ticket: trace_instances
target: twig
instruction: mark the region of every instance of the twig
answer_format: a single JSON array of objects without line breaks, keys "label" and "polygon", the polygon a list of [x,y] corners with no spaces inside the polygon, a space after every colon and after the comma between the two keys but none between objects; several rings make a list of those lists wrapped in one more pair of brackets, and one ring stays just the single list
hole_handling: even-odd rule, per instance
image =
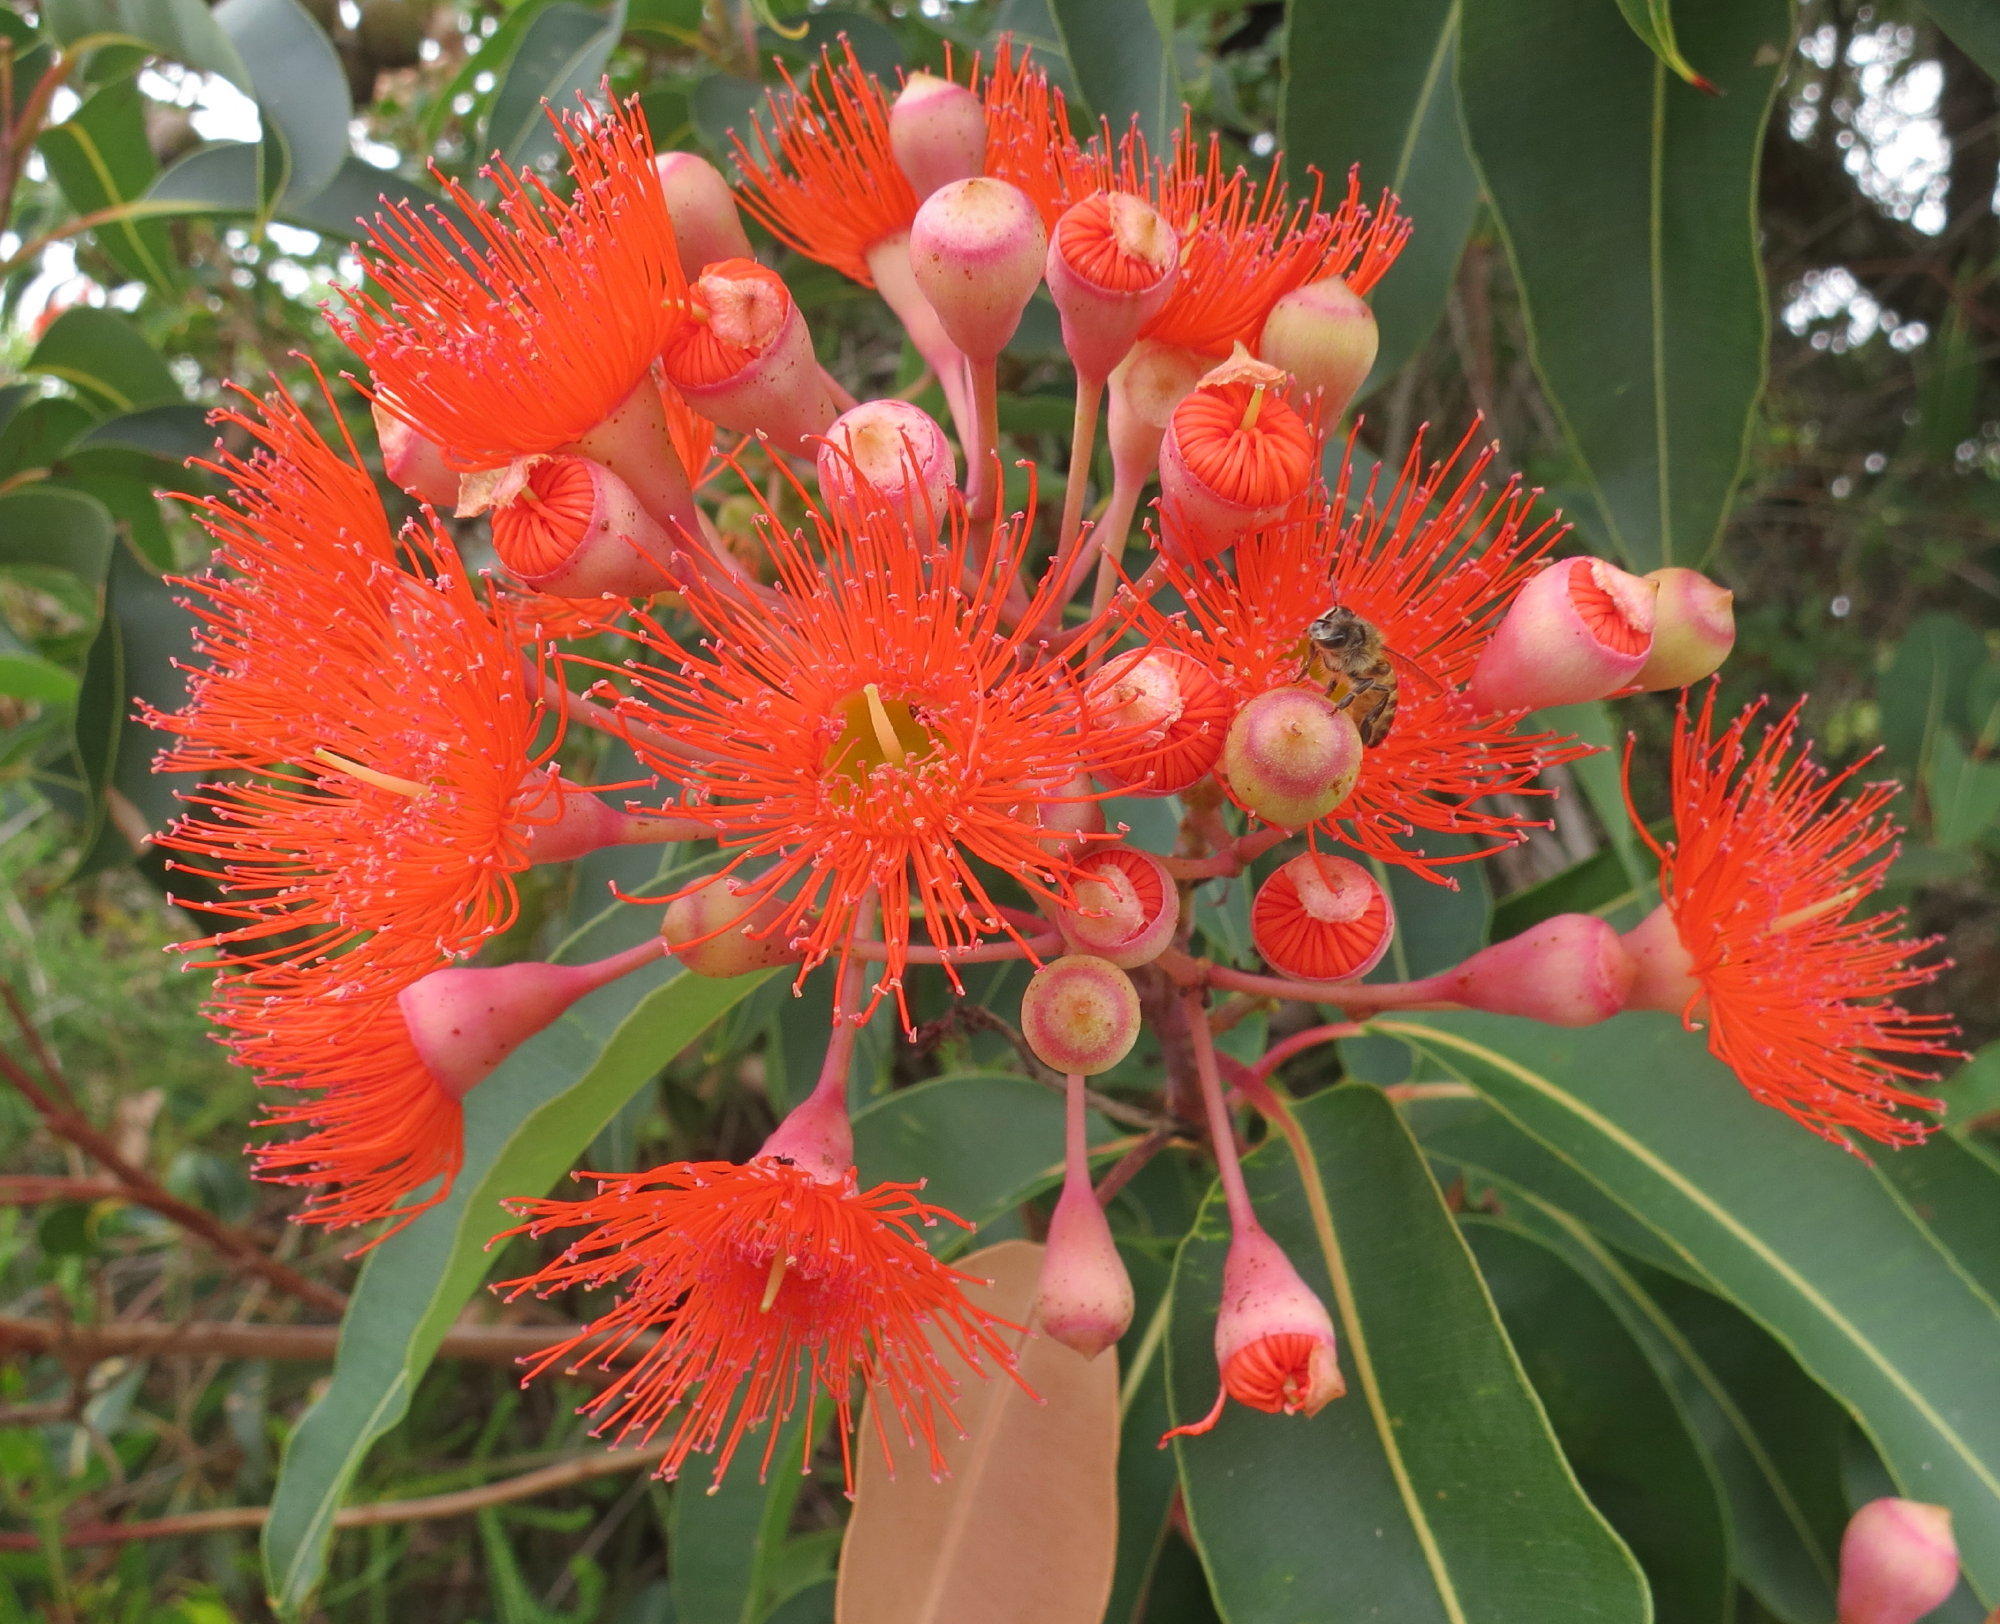
[{"label": "twig", "polygon": [[126,1193],[125,1186],[115,1179],[32,1175],[0,1176],[0,1206],[19,1206],[58,1202],[89,1202],[122,1198]]},{"label": "twig", "polygon": [[[215,1321],[136,1321],[81,1325],[0,1316],[0,1354],[50,1354],[70,1363],[86,1364],[109,1358],[202,1358],[331,1361],[337,1349],[341,1327],[328,1325],[278,1325]],[[449,1329],[437,1351],[441,1358],[507,1365],[576,1335],[576,1326],[466,1325]],[[644,1345],[635,1343],[628,1353],[635,1359],[643,1353]]]},{"label": "twig", "polygon": [[[343,1529],[449,1518],[658,1463],[668,1450],[666,1445],[627,1450],[605,1449],[579,1454],[538,1469],[475,1488],[404,1500],[391,1500],[344,1508],[335,1515],[334,1528]],[[60,1544],[70,1547],[100,1545],[248,1530],[261,1527],[270,1514],[267,1506],[215,1508],[144,1521],[81,1524],[60,1532]],[[43,1548],[43,1536],[30,1532],[0,1532],[0,1551],[35,1551]]]}]

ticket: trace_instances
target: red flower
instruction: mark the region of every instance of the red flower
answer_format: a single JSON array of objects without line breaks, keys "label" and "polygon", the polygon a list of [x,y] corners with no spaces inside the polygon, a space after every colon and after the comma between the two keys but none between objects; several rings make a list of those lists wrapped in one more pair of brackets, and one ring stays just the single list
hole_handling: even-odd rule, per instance
[{"label": "red flower", "polygon": [[919,547],[890,507],[809,507],[810,532],[786,533],[768,516],[759,527],[782,590],[767,604],[698,582],[686,602],[706,634],[699,651],[678,647],[655,623],[642,622],[641,637],[664,661],[631,668],[639,693],[618,707],[643,763],[684,789],[678,814],[708,822],[739,868],[758,859],[771,860],[745,882],[748,909],[781,897],[776,934],[803,947],[803,973],[833,954],[845,957],[855,917],[870,894],[880,896],[887,962],[874,996],[900,989],[914,913],[938,947],[964,946],[991,932],[1017,934],[988,891],[994,875],[1009,877],[1043,899],[1061,900],[1076,873],[1040,820],[1037,808],[1129,741],[1114,729],[1082,729],[1076,666],[1029,639],[1047,604],[1039,594],[1006,630],[1001,615],[1019,580],[1032,511],[999,528],[976,566],[967,514],[955,503],[939,544]]},{"label": "red flower", "polygon": [[[1400,675],[1397,717],[1385,741],[1366,752],[1356,790],[1320,828],[1387,863],[1442,881],[1441,868],[1517,843],[1534,824],[1515,813],[1481,809],[1476,803],[1492,795],[1542,793],[1533,783],[1544,767],[1588,753],[1573,740],[1555,734],[1516,734],[1517,715],[1477,718],[1455,691],[1469,674],[1498,619],[1559,532],[1556,520],[1534,521],[1531,496],[1515,478],[1495,494],[1481,480],[1495,452],[1489,444],[1466,458],[1470,435],[1448,459],[1425,468],[1419,439],[1385,501],[1376,502],[1372,483],[1354,507],[1351,456],[1330,501],[1321,490],[1284,521],[1256,528],[1235,543],[1232,568],[1168,566],[1168,575],[1188,604],[1185,617],[1142,612],[1140,628],[1201,658],[1239,701],[1303,676],[1306,627],[1335,604],[1350,608],[1381,631]],[[1477,851],[1436,856],[1398,842],[1421,831],[1470,836],[1483,843]]]},{"label": "red flower", "polygon": [[996,44],[991,72],[983,76],[975,57],[970,85],[980,96],[987,112],[986,174],[1016,184],[1034,203],[1049,228],[1069,205],[1094,191],[1086,166],[1085,150],[1072,134],[1065,98],[1031,59],[1029,50],[1004,35]]},{"label": "red flower", "polygon": [[[1931,943],[1904,936],[1900,909],[1856,917],[1857,904],[1879,888],[1896,854],[1897,827],[1883,812],[1900,787],[1892,782],[1855,783],[1861,763],[1835,775],[1818,766],[1797,736],[1800,706],[1784,714],[1751,748],[1747,732],[1763,706],[1754,703],[1716,735],[1713,687],[1692,721],[1684,701],[1677,720],[1671,778],[1675,838],[1663,846],[1637,823],[1661,863],[1662,916],[1671,923],[1687,982],[1681,1003],[1690,1022],[1705,1004],[1710,1048],[1755,1096],[1838,1144],[1850,1128],[1890,1145],[1918,1142],[1931,1127],[1898,1114],[1899,1108],[1937,1111],[1941,1103],[1903,1085],[1936,1076],[1909,1063],[1914,1057],[1951,1058],[1956,1027],[1948,1016],[1913,1014],[1894,1001],[1897,994],[1935,979],[1944,964],[1914,962]],[[1659,924],[1651,920],[1634,937],[1655,937]]]},{"label": "red flower", "polygon": [[635,99],[599,121],[566,114],[556,121],[577,187],[562,199],[538,175],[518,173],[497,160],[485,170],[501,195],[497,210],[440,175],[450,202],[471,221],[470,238],[442,214],[429,219],[408,202],[394,206],[371,226],[361,265],[381,294],[343,289],[335,329],[369,366],[377,401],[442,448],[456,467],[489,468],[572,445],[603,423],[642,380],[682,319],[686,287],[643,116]]},{"label": "red flower", "polygon": [[509,1201],[533,1236],[576,1227],[589,1230],[548,1267],[506,1284],[514,1294],[619,1284],[623,1294],[611,1309],[575,1336],[535,1357],[531,1375],[567,1361],[606,1369],[641,1336],[657,1330],[654,1341],[586,1407],[601,1432],[647,1440],[680,1411],[659,1475],[674,1478],[691,1452],[713,1453],[718,1483],[747,1431],[767,1428],[760,1470],[768,1470],[782,1425],[798,1406],[832,1402],[838,1419],[847,1481],[852,1488],[852,1384],[856,1374],[875,1396],[886,1448],[887,1416],[929,1447],[934,1472],[945,1467],[935,1440],[940,1423],[956,1428],[954,1384],[929,1340],[934,1334],[978,1368],[987,1362],[1011,1373],[1014,1356],[995,1328],[1015,1329],[968,1302],[961,1291],[970,1278],[933,1259],[915,1228],[961,1219],[916,1199],[917,1185],[885,1184],[861,1193],[851,1171],[843,1183],[826,1183],[777,1157],[748,1163],[680,1162],[637,1175],[583,1174],[599,1184],[596,1196],[579,1201]]}]

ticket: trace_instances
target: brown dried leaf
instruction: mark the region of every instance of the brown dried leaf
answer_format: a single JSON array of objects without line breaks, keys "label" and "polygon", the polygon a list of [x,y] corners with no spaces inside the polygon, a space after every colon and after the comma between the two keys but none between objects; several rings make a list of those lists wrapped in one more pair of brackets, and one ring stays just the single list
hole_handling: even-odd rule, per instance
[{"label": "brown dried leaf", "polygon": [[[963,1383],[956,1409],[967,1436],[940,1438],[951,1476],[933,1482],[923,1450],[894,1437],[895,1469],[891,1476],[865,1416],[854,1512],[844,1541],[837,1594],[836,1624],[1098,1624],[1109,1600],[1115,1559],[1119,1395],[1116,1349],[1090,1360],[1043,1336],[1031,1335],[1020,1345],[1020,1373],[1040,1403],[1003,1375],[973,1376],[948,1347],[939,1346],[945,1366]],[[967,1295],[1001,1317],[1025,1325],[1033,1300],[1043,1247],[1013,1240],[974,1253],[958,1266],[993,1283]]]}]

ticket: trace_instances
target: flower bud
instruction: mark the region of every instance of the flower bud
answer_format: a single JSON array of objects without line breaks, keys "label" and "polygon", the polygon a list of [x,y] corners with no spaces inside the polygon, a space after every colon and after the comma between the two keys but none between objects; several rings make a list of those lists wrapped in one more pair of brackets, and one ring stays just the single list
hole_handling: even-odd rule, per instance
[{"label": "flower bud", "polygon": [[1056,910],[1056,923],[1072,952],[1096,956],[1125,970],[1153,961],[1171,941],[1179,920],[1179,894],[1173,879],[1157,857],[1131,846],[1098,846],[1075,861],[1082,876],[1074,883],[1071,903]]},{"label": "flower bud", "polygon": [[1259,888],[1251,907],[1251,937],[1261,955],[1280,973],[1308,981],[1337,981],[1363,977],[1379,963],[1394,937],[1395,919],[1388,897],[1372,874],[1351,860],[1320,852],[1305,852],[1277,868]]},{"label": "flower bud", "polygon": [[1205,1433],[1215,1425],[1227,1398],[1268,1413],[1313,1415],[1347,1390],[1339,1368],[1335,1333],[1326,1308],[1299,1275],[1281,1248],[1261,1228],[1238,1229],[1227,1254],[1214,1343],[1222,1387],[1213,1410],[1202,1420],[1173,1429],[1161,1439]]},{"label": "flower bud", "polygon": [[608,847],[692,838],[711,832],[699,821],[624,811],[614,808],[597,795],[568,784],[556,771],[546,770],[531,774],[517,804],[516,818],[527,825],[527,853],[530,864],[570,861]]},{"label": "flower bud", "polygon": [[1353,718],[1323,693],[1293,684],[1256,695],[1239,708],[1229,727],[1217,770],[1236,801],[1263,821],[1287,830],[1299,829],[1328,815],[1348,797],[1357,781],[1363,761],[1363,746]]},{"label": "flower bud", "polygon": [[719,261],[752,257],[751,245],[743,229],[732,189],[717,168],[694,152],[674,151],[659,153],[654,160],[673,227],[678,256],[684,276],[692,282],[708,266]]},{"label": "flower bud", "polygon": [[800,955],[790,945],[780,924],[786,908],[781,898],[771,895],[759,901],[751,889],[730,878],[717,878],[676,899],[666,909],[660,930],[675,958],[691,972],[706,977],[727,978],[796,961]]},{"label": "flower bud", "polygon": [[1142,483],[1155,467],[1171,415],[1211,368],[1210,358],[1193,351],[1141,338],[1114,370],[1110,379],[1107,442],[1122,476]]},{"label": "flower bud", "polygon": [[1836,1624],[1915,1624],[1946,1602],[1958,1583],[1958,1556],[1948,1508],[1899,1498],[1880,1498],[1861,1507],[1849,1521],[1841,1545]]},{"label": "flower bud", "polygon": [[1065,783],[1049,786],[1033,806],[1032,819],[1044,832],[1037,838],[1041,844],[1057,855],[1072,858],[1088,844],[1083,837],[1104,834],[1106,825],[1101,798],[1094,793],[1088,775],[1081,775]]},{"label": "flower bud", "polygon": [[1633,962],[1616,930],[1603,920],[1592,915],[1562,914],[1543,921],[1515,937],[1486,948],[1456,968],[1431,979],[1440,998],[1474,1009],[1524,1017],[1557,1026],[1576,1027],[1597,1024],[1624,1008],[1636,974]]},{"label": "flower bud", "polygon": [[1052,961],[1035,972],[1022,996],[1021,1031],[1035,1055],[1057,1072],[1090,1076],[1106,1071],[1124,1059],[1136,1042],[1142,1017],[1136,991],[1125,971],[1099,958],[1075,953]]},{"label": "flower bud", "polygon": [[978,177],[945,184],[921,205],[912,224],[909,247],[911,264],[917,283],[953,344],[975,363],[991,363],[1009,343],[1043,273],[1048,235],[1032,202],[1020,189],[1001,179]]},{"label": "flower bud", "polygon": [[982,175],[984,167],[988,117],[978,95],[947,79],[920,71],[908,75],[888,114],[891,150],[921,203],[944,185]]},{"label": "flower bud", "polygon": [[1464,692],[1479,714],[1538,709],[1600,699],[1628,687],[1644,665],[1653,644],[1655,585],[1594,557],[1564,559],[1545,568],[1523,586],[1484,649]]},{"label": "flower bud", "polygon": [[442,513],[450,511],[457,502],[460,474],[448,464],[441,449],[376,401],[370,404],[386,477],[406,493]]},{"label": "flower bud", "polygon": [[1656,584],[1654,637],[1651,650],[1633,683],[1641,692],[1686,687],[1716,672],[1732,651],[1735,639],[1732,593],[1695,571],[1677,566],[1652,571],[1644,578]]},{"label": "flower bud", "polygon": [[817,362],[804,318],[781,278],[749,258],[736,258],[709,265],[688,289],[691,318],[680,327],[661,354],[665,373],[691,407],[712,421],[735,432],[765,435],[778,450],[791,455],[811,455],[813,439],[829,429],[838,412],[826,376]]},{"label": "flower bud", "polygon": [[510,574],[532,590],[559,597],[588,598],[606,595],[646,597],[673,586],[678,551],[664,526],[647,513],[628,485],[608,468],[584,456],[558,455],[519,462],[491,489],[491,532],[495,552]]},{"label": "flower bud", "polygon": [[922,409],[901,400],[876,400],[859,404],[836,419],[816,455],[821,494],[830,501],[852,500],[861,486],[870,488],[902,516],[913,537],[935,539],[943,522],[955,474],[954,450],[941,427]]},{"label": "flower bud", "polygon": [[815,1090],[788,1113],[758,1150],[757,1158],[780,1160],[802,1168],[821,1182],[840,1184],[854,1171],[854,1147],[851,1123],[843,1095],[832,1098]]},{"label": "flower bud", "polygon": [[1090,1359],[1118,1341],[1131,1323],[1135,1306],[1134,1291],[1103,1212],[1087,1179],[1067,1180],[1050,1220],[1033,1318],[1046,1335]]},{"label": "flower bud", "polygon": [[659,955],[659,942],[650,940],[601,961],[572,965],[530,962],[490,968],[449,968],[431,972],[400,992],[397,1002],[415,1050],[439,1087],[455,1099],[462,1099],[529,1038],[546,1027],[580,998]]},{"label": "flower bud", "polygon": [[1693,974],[1692,959],[1682,942],[1669,905],[1662,902],[1621,939],[1634,966],[1634,976],[1624,1001],[1624,1009],[1656,1010],[1682,1016],[1702,990]]},{"label": "flower bud", "polygon": [[1088,682],[1086,706],[1096,727],[1125,736],[1112,744],[1103,757],[1105,773],[1127,788],[1151,794],[1170,794],[1190,786],[1210,771],[1220,754],[1230,718],[1230,698],[1215,675],[1194,656],[1171,648],[1127,651],[1106,663]]},{"label": "flower bud", "polygon": [[1212,559],[1253,526],[1277,519],[1309,488],[1321,450],[1312,428],[1282,396],[1288,375],[1240,354],[1209,373],[1173,411],[1160,452],[1163,539],[1169,552],[1190,563]]},{"label": "flower bud", "polygon": [[1044,274],[1060,316],[1065,348],[1081,378],[1101,384],[1129,353],[1142,326],[1162,307],[1171,293],[1179,270],[1179,239],[1162,215],[1142,198],[1123,192],[1098,192],[1071,206],[1056,222],[1049,245]]},{"label": "flower bud", "polygon": [[1356,395],[1376,357],[1378,342],[1377,322],[1368,304],[1337,276],[1301,286],[1278,301],[1267,318],[1258,342],[1258,358],[1294,376],[1301,394],[1317,394],[1325,421],[1336,419]]}]

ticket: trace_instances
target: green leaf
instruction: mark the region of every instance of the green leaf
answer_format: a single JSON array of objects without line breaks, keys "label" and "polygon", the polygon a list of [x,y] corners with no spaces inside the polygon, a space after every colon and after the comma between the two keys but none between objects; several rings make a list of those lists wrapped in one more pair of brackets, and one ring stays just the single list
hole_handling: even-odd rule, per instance
[{"label": "green leaf", "polygon": [[[119,79],[92,92],[69,119],[44,131],[36,145],[70,205],[79,215],[137,201],[158,172],[143,124],[145,101],[134,79]],[[161,221],[130,218],[109,223],[95,232],[95,241],[128,273],[162,294],[174,294],[184,282],[169,232]]]},{"label": "green leaf", "polygon": [[1377,1023],[1423,1048],[1647,1224],[1791,1348],[1805,1368],[1853,1410],[1906,1495],[1951,1506],[1966,1572],[1989,1605],[2000,1595],[2000,1408],[1991,1403],[1993,1370],[2000,1357],[2000,1310],[1966,1278],[1868,1161],[1825,1143],[1750,1097],[1696,1036],[1665,1015],[1630,1015],[1591,1029],[1564,1031],[1510,1019],[1467,1014]]},{"label": "green leaf", "polygon": [[1155,153],[1163,154],[1181,119],[1182,93],[1173,58],[1171,34],[1163,37],[1153,6],[1146,0],[1048,0],[1047,11],[1089,113],[1108,119],[1114,133],[1122,133],[1133,119]]},{"label": "green leaf", "polygon": [[25,364],[24,371],[57,377],[74,386],[91,406],[124,414],[153,405],[182,402],[182,393],[163,358],[129,318],[113,310],[80,306],[63,311],[41,336]]},{"label": "green leaf", "polygon": [[78,691],[78,678],[68,670],[37,653],[22,642],[4,624],[0,624],[0,694],[12,699],[55,705],[73,701]]},{"label": "green leaf", "polygon": [[1926,0],[1925,8],[1940,28],[1993,79],[2000,80],[2000,15],[1984,0]]},{"label": "green leaf", "polygon": [[663,967],[636,973],[586,999],[526,1044],[466,1098],[465,1161],[451,1196],[371,1251],[352,1294],[330,1383],[297,1425],[286,1446],[263,1537],[266,1584],[275,1608],[290,1617],[302,1613],[324,1572],[335,1513],[372,1445],[401,1420],[441,1338],[477,1290],[494,1261],[486,1245],[514,1221],[499,1203],[506,1196],[537,1197],[551,1188],[632,1091],[759,984],[762,975],[720,980],[670,973]]},{"label": "green leaf", "polygon": [[[222,141],[193,150],[164,171],[148,193],[149,202],[180,213],[258,215],[264,212],[260,190],[261,162],[257,145]],[[363,235],[359,222],[376,214],[384,202],[410,200],[423,207],[444,206],[441,197],[425,185],[350,156],[326,188],[311,197],[288,196],[277,201],[272,212],[280,221],[350,242]]]},{"label": "green leaf", "polygon": [[1969,1130],[1990,1125],[1993,1119],[2000,1116],[2000,1041],[1983,1046],[1940,1090],[1946,1101],[1946,1122],[1952,1128]]},{"label": "green leaf", "polygon": [[1619,8],[1636,35],[1664,64],[1683,80],[1699,89],[1712,90],[1710,82],[1691,65],[1682,54],[1678,45],[1669,0],[1618,0]]},{"label": "green leaf", "polygon": [[802,1472],[804,1420],[801,1416],[782,1428],[763,1481],[746,1460],[717,1486],[693,1472],[672,1487],[668,1531],[675,1624],[758,1624],[768,1588],[766,1571],[778,1553],[806,1476]]},{"label": "green leaf", "polygon": [[1947,1129],[1935,1134],[1922,1145],[1904,1148],[1879,1157],[1877,1167],[1917,1220],[1924,1224],[1957,1264],[1990,1298],[2000,1302],[2000,1161],[1983,1146]]},{"label": "green leaf", "polygon": [[[1176,1441],[1189,1519],[1223,1618],[1231,1624],[1280,1624],[1374,1618],[1405,1624],[1547,1624],[1547,1620],[1642,1623],[1650,1617],[1643,1580],[1630,1555],[1580,1491],[1504,1335],[1457,1229],[1410,1138],[1379,1091],[1349,1084],[1308,1099],[1296,1109],[1323,1185],[1329,1243],[1322,1249],[1308,1194],[1282,1141],[1264,1145],[1245,1162],[1260,1219],[1316,1289],[1329,1282],[1350,1391],[1309,1420],[1228,1407],[1212,1433]],[[1220,1200],[1212,1196],[1177,1259],[1168,1369],[1176,1419],[1190,1421],[1207,1410],[1218,1388],[1212,1337],[1228,1235]]]},{"label": "green leaf", "polygon": [[59,43],[70,45],[87,38],[100,45],[126,41],[145,48],[151,54],[220,76],[247,92],[251,87],[249,74],[228,38],[202,0],[46,0],[41,10],[45,25]]},{"label": "green leaf", "polygon": [[298,0],[223,0],[213,13],[247,68],[268,136],[273,127],[282,135],[285,183],[272,189],[287,197],[311,197],[330,183],[348,155],[348,124],[353,112],[346,75],[332,43]]},{"label": "green leaf", "polygon": [[34,566],[63,570],[93,585],[103,579],[113,539],[112,520],[102,503],[81,493],[45,486],[26,486],[0,496],[0,568]]},{"label": "green leaf", "polygon": [[1478,209],[1479,187],[1461,130],[1453,83],[1460,0],[1401,0],[1395,4],[1295,4],[1287,8],[1286,66],[1280,117],[1288,174],[1302,188],[1314,169],[1338,190],[1351,165],[1358,165],[1365,195],[1385,187],[1397,194],[1418,229],[1370,300],[1380,331],[1380,348],[1367,388],[1378,387],[1397,372],[1434,330]]},{"label": "green leaf", "polygon": [[1764,375],[1767,315],[1754,223],[1756,161],[1780,70],[1787,58],[1792,17],[1783,0],[1683,0],[1675,16],[1687,51],[1712,69],[1723,94],[1712,98],[1679,83],[1603,0],[1465,0],[1457,81],[1467,135],[1521,289],[1535,363],[1591,481],[1613,546],[1636,569],[1700,561],[1719,533],[1736,486]]},{"label": "green leaf", "polygon": [[556,111],[573,110],[577,93],[593,94],[625,25],[625,0],[619,0],[606,11],[560,0],[537,12],[501,77],[486,125],[484,149],[519,170],[558,150],[554,132],[543,102]]},{"label": "green leaf", "polygon": [[1659,1624],[1728,1624],[1732,1590],[1727,1529],[1718,1484],[1677,1403],[1611,1305],[1591,1282],[1533,1234],[1491,1218],[1472,1218],[1463,1228],[1512,1343],[1586,1492],[1626,1542],[1645,1571]]},{"label": "green leaf", "polygon": [[1935,738],[1927,769],[1925,786],[1934,844],[1945,849],[1976,846],[2000,818],[2000,762],[1969,755],[1956,732],[1942,730]]}]

